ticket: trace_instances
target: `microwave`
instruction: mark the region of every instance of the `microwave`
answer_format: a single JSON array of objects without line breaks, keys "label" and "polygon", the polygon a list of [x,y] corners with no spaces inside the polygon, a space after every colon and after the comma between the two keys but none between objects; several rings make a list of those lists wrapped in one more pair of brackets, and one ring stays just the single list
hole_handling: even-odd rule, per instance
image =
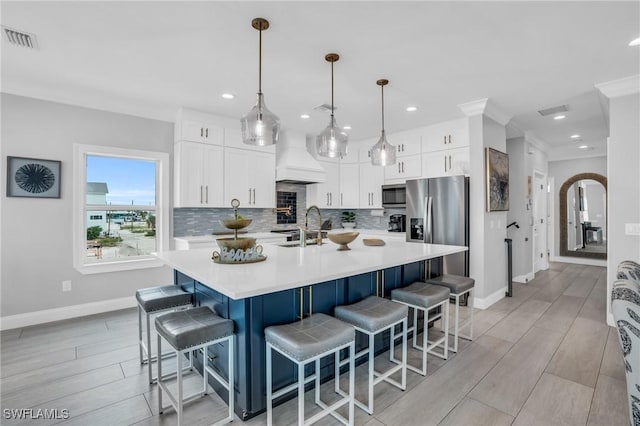
[{"label": "microwave", "polygon": [[398,184],[396,185],[382,185],[382,203],[383,207],[387,207],[391,208],[396,207],[406,207],[406,184]]}]

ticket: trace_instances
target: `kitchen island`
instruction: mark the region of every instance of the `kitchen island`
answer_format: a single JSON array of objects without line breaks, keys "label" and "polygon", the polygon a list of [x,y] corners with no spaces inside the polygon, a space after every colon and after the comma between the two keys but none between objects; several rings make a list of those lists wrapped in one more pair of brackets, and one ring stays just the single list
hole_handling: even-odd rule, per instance
[{"label": "kitchen island", "polygon": [[[194,293],[196,306],[210,306],[219,315],[234,320],[236,329],[235,373],[236,412],[241,419],[249,419],[265,410],[265,352],[264,327],[294,322],[302,316],[320,312],[332,315],[334,306],[353,303],[373,294],[389,297],[391,289],[406,286],[424,276],[424,261],[467,250],[467,247],[408,243],[399,238],[385,238],[386,246],[364,246],[363,241],[368,235],[361,235],[349,245],[351,251],[337,251],[337,245],[327,241],[322,245],[302,247],[285,247],[273,244],[263,244],[267,260],[259,263],[231,265],[213,263],[211,259],[212,249],[158,252],[155,256],[174,269],[175,283]],[[296,368],[282,357],[274,355],[273,381],[276,388],[290,383],[296,376]],[[207,362],[226,378],[226,347],[217,345],[209,350]],[[322,377],[332,377],[332,359],[322,364]],[[383,336],[377,339],[376,349],[384,350]],[[357,339],[357,348],[366,346],[366,339]],[[202,358],[197,356],[196,365],[201,365]],[[226,398],[226,391],[219,391],[221,397]]]}]

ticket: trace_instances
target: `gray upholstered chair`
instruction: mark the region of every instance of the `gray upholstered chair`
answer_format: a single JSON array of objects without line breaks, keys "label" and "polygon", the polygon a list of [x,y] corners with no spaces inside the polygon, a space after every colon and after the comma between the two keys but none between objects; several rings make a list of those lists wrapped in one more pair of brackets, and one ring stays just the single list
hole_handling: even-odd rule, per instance
[{"label": "gray upholstered chair", "polygon": [[631,424],[635,426],[640,426],[640,265],[634,262],[628,261],[621,263],[618,276],[630,277],[619,279],[614,282],[612,293],[612,303],[611,307],[617,328],[619,340],[623,351],[629,407],[629,413]]}]

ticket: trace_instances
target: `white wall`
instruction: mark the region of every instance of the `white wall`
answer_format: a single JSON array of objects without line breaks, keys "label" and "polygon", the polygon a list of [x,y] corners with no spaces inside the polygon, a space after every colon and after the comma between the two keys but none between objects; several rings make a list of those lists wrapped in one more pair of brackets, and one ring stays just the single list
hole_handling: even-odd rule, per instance
[{"label": "white wall", "polygon": [[[113,146],[169,153],[173,152],[173,123],[163,122],[6,94],[2,94],[2,168],[5,175],[6,155],[58,160],[62,161],[61,184],[61,199],[11,198],[2,188],[1,222],[1,314],[3,318],[14,315],[133,296],[137,288],[171,283],[173,279],[169,268],[155,268],[136,271],[88,275],[82,275],[73,268],[72,247],[72,164],[74,143]],[[62,280],[72,280],[72,291],[62,293]]]},{"label": "white wall", "polygon": [[553,161],[549,162],[548,171],[548,176],[554,179],[554,188],[553,192],[554,202],[553,221],[554,243],[552,248],[552,255],[556,257],[560,256],[559,247],[559,227],[561,222],[559,215],[559,191],[564,182],[576,174],[585,173],[596,173],[607,177],[607,157],[594,157],[592,158],[558,161]]},{"label": "white wall", "polygon": [[484,151],[487,146],[506,153],[506,136],[505,127],[485,115],[474,115],[469,117],[470,157],[470,276],[476,280],[475,291],[476,307],[486,308],[504,296],[504,291],[506,287],[506,247],[505,243],[507,212],[486,212],[485,196],[486,192],[485,186]]},{"label": "white wall", "polygon": [[[633,260],[640,263],[640,236],[634,235],[625,235],[625,223],[640,223],[640,96],[636,90],[636,94],[610,98],[610,133],[607,162],[609,173],[608,179],[609,187],[608,199],[609,203],[608,207],[609,219],[607,246],[608,252],[608,290],[607,309],[609,314],[611,286],[616,278],[617,265],[624,260]],[[609,315],[610,326],[613,319]]]},{"label": "white wall", "polygon": [[507,140],[507,152],[509,156],[509,174],[510,208],[507,214],[507,224],[516,221],[521,228],[512,227],[507,230],[507,237],[512,239],[513,269],[513,277],[520,277],[529,275],[532,271],[531,253],[532,249],[531,233],[529,224],[530,222],[531,211],[527,209],[528,203],[526,174],[527,176],[525,141],[524,137]]}]

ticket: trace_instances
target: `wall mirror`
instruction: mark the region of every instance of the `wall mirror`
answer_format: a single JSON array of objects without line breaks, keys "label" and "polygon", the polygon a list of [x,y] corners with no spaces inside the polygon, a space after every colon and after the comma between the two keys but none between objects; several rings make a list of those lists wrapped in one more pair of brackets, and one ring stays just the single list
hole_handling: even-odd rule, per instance
[{"label": "wall mirror", "polygon": [[586,258],[607,259],[606,245],[607,235],[607,179],[603,175],[592,173],[583,173],[574,176],[565,181],[559,190],[560,220],[560,256],[582,257]]}]

